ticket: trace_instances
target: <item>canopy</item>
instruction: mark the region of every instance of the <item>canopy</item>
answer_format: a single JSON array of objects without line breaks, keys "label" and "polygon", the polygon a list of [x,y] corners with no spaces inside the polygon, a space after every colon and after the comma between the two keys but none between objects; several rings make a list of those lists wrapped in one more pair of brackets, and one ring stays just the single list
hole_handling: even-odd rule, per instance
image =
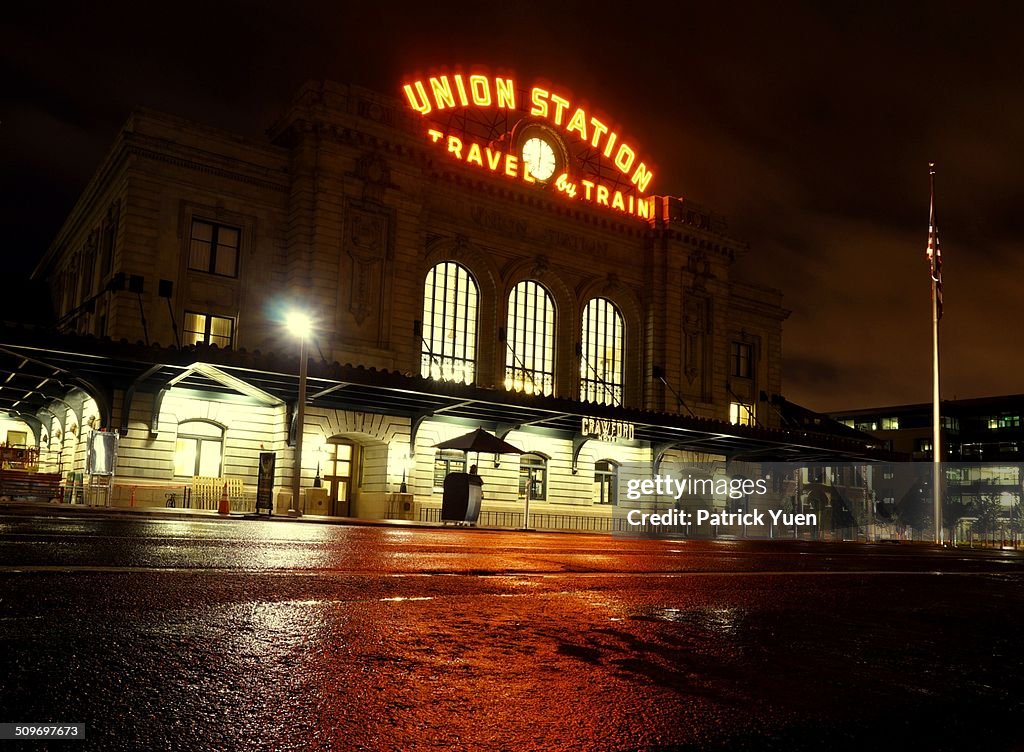
[{"label": "canopy", "polygon": [[434,445],[434,448],[462,450],[468,452],[481,452],[493,454],[524,454],[522,450],[480,428],[472,432]]}]

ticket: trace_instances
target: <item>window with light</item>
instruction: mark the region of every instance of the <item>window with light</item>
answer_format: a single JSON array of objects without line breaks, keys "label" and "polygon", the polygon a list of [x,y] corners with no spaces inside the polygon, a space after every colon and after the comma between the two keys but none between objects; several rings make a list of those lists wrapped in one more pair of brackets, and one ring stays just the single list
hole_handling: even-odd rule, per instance
[{"label": "window with light", "polygon": [[528,486],[531,500],[546,500],[546,481],[547,459],[540,454],[522,454],[520,458],[520,465],[518,499],[525,499]]},{"label": "window with light", "polygon": [[427,378],[471,384],[475,381],[475,354],[478,312],[478,286],[467,269],[456,262],[443,262],[434,266],[427,274],[424,287],[422,330],[421,376]]},{"label": "window with light", "polygon": [[506,362],[505,389],[532,394],[551,395],[554,391],[555,310],[552,297],[544,287],[535,281],[524,281],[516,285],[509,295],[506,334]]},{"label": "window with light", "polygon": [[221,477],[224,431],[220,426],[206,421],[197,420],[179,423],[174,459],[174,476],[185,477],[201,476],[206,477]]},{"label": "window with light", "polygon": [[435,491],[443,491],[445,478],[448,474],[453,472],[460,473],[466,472],[466,463],[464,453],[458,450],[438,450],[435,456],[433,478],[433,486]]},{"label": "window with light", "polygon": [[184,319],[183,331],[184,335],[183,344],[187,346],[195,344],[211,344],[223,349],[229,349],[233,346],[234,323],[233,318],[217,316],[209,314],[186,311]]},{"label": "window with light", "polygon": [[580,397],[582,401],[610,405],[621,406],[623,389],[624,333],[623,316],[611,301],[604,298],[595,298],[588,303],[583,310],[580,371],[581,382]]},{"label": "window with light", "polygon": [[595,470],[593,496],[593,503],[613,505],[617,503],[618,464],[609,460],[603,460],[595,463]]},{"label": "window with light", "polygon": [[735,425],[751,426],[755,425],[754,414],[754,408],[752,404],[741,402],[730,402],[730,422]]}]

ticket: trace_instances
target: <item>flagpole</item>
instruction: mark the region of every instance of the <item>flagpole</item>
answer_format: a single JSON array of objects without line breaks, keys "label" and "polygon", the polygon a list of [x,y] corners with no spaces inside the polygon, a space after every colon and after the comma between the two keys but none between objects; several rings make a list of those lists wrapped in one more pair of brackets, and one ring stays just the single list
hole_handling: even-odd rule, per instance
[{"label": "flagpole", "polygon": [[939,362],[939,328],[940,310],[939,306],[941,257],[935,258],[939,253],[934,204],[934,186],[935,164],[929,162],[930,206],[929,248],[933,256],[931,260],[932,339],[933,347],[932,367],[933,373],[933,442],[933,471],[932,475],[934,530],[935,543],[943,544],[941,468],[942,455],[941,434]]}]

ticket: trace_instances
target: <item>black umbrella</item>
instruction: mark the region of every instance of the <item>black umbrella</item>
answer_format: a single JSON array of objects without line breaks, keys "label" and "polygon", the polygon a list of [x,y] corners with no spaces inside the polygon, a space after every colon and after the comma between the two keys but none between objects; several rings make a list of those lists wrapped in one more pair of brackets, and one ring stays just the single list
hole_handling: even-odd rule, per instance
[{"label": "black umbrella", "polygon": [[495,454],[524,454],[522,450],[490,433],[482,429],[478,429],[472,432],[434,445],[435,448],[461,450],[467,452],[476,452],[478,461],[480,452]]}]

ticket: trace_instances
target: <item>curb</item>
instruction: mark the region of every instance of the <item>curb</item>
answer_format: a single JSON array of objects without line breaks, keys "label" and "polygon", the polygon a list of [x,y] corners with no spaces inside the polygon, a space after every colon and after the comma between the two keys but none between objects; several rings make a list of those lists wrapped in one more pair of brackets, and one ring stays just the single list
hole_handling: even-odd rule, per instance
[{"label": "curb", "polygon": [[450,525],[442,523],[386,519],[367,519],[347,517],[328,517],[316,515],[305,515],[298,517],[283,515],[259,515],[250,512],[221,515],[212,510],[179,510],[156,507],[96,507],[84,505],[40,502],[0,502],[0,515],[92,518],[103,519],[130,519],[192,521],[241,521],[292,522],[340,526],[402,529],[451,530],[499,533],[518,532],[552,534],[608,535],[597,531],[565,530],[547,530]]}]

